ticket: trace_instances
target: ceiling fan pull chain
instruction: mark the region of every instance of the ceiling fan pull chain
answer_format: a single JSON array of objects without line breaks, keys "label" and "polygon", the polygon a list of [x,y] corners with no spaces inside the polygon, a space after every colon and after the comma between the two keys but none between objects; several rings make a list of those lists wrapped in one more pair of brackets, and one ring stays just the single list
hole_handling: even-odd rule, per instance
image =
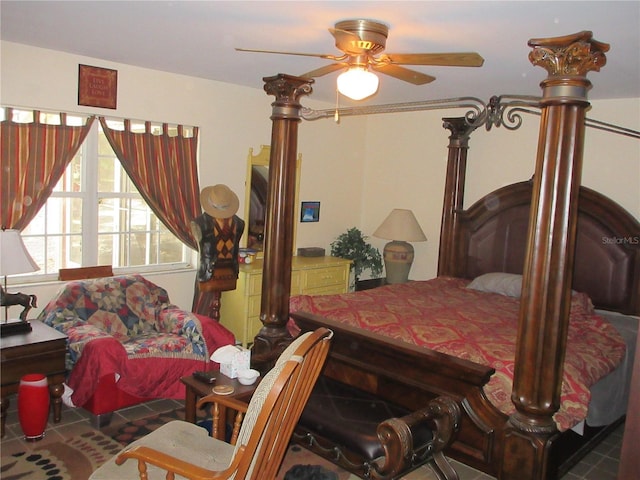
[{"label": "ceiling fan pull chain", "polygon": [[340,122],[339,109],[339,92],[337,88],[336,89],[336,107],[334,116],[334,120],[336,124],[339,124]]}]

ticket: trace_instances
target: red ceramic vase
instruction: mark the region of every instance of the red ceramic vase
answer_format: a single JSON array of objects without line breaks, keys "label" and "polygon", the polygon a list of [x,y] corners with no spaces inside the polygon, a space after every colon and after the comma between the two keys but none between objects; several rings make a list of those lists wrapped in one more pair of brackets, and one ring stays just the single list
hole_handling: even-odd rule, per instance
[{"label": "red ceramic vase", "polygon": [[21,378],[18,391],[18,411],[19,421],[26,440],[32,441],[36,441],[43,438],[48,419],[49,409],[49,393],[47,377],[42,374],[27,374]]}]

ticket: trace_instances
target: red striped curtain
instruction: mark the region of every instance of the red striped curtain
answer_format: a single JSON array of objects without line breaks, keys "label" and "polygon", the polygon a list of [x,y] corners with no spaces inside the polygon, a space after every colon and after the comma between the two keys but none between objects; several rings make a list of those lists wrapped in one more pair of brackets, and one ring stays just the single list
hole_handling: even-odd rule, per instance
[{"label": "red striped curtain", "polygon": [[[140,193],[157,216],[180,240],[193,249],[198,250],[197,240],[191,232],[190,222],[201,215],[200,191],[197,168],[197,142],[198,128],[194,127],[192,137],[185,137],[183,125],[178,126],[178,136],[168,135],[168,125],[163,123],[163,133],[159,135],[151,134],[151,122],[145,122],[145,133],[131,133],[131,120],[125,120],[125,130],[116,130],[109,128],[104,117],[100,117],[100,122],[107,139],[127,173]],[[207,316],[216,300],[216,292],[200,292],[197,277],[194,281],[193,311]]]},{"label": "red striped curtain", "polygon": [[169,230],[184,243],[193,249],[197,249],[197,241],[191,233],[190,222],[201,214],[197,165],[197,142],[198,128],[194,127],[192,137],[185,137],[183,125],[178,126],[178,135],[170,136],[168,132],[168,124],[163,124],[163,133],[155,135],[151,133],[151,122],[145,122],[145,133],[135,133],[131,131],[131,120],[125,120],[125,130],[117,130],[109,128],[104,117],[99,118],[106,137],[125,170],[142,196],[153,211]]},{"label": "red striped curtain", "polygon": [[12,109],[7,108],[6,120],[0,122],[0,172],[2,188],[0,194],[0,224],[2,228],[22,230],[31,222],[50,195],[63,173],[83,142],[91,127],[95,117],[89,117],[84,126],[66,126],[66,114],[61,114],[61,125],[40,124],[40,111],[33,111],[34,122],[30,123],[17,123],[12,121]]}]

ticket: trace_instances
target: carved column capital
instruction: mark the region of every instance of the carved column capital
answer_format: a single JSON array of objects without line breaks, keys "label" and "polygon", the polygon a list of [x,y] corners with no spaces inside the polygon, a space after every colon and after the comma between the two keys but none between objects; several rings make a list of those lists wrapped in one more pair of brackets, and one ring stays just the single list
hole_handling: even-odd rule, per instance
[{"label": "carved column capital", "polygon": [[583,31],[576,34],[550,38],[528,40],[528,45],[533,48],[529,55],[529,59],[533,65],[538,65],[546,69],[551,76],[569,75],[574,76],[585,76],[590,70],[599,71],[606,63],[606,56],[603,54],[611,48],[608,44],[594,40],[590,31]]},{"label": "carved column capital", "polygon": [[[265,92],[276,97],[273,114],[279,118],[293,118],[300,119],[300,115],[299,110],[301,106],[299,102],[300,97],[304,95],[308,95],[312,93],[312,89],[311,84],[315,81],[312,79],[283,74],[263,78]],[[293,111],[286,108],[277,108],[286,106],[297,107]]]},{"label": "carved column capital", "polygon": [[453,146],[462,147],[468,147],[468,141],[470,135],[476,127],[471,126],[465,117],[447,117],[443,118],[443,128],[448,129],[451,133],[450,138],[449,136],[450,142],[449,147]]},{"label": "carved column capital", "polygon": [[586,92],[592,85],[586,78],[586,74],[590,71],[598,71],[607,63],[605,54],[610,48],[609,44],[594,40],[590,31],[583,31],[575,34],[558,37],[529,40],[528,45],[534,49],[529,54],[530,63],[547,69],[549,77],[540,84],[544,90],[544,99],[553,98],[563,98],[586,99]]}]

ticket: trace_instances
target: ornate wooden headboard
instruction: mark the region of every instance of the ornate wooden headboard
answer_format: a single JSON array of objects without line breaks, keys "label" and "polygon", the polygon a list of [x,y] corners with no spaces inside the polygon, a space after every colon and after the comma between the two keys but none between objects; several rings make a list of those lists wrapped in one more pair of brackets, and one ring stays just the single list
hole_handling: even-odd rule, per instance
[{"label": "ornate wooden headboard", "polygon": [[[579,194],[577,237],[572,286],[574,290],[587,293],[596,307],[631,314],[640,314],[640,223],[622,207],[607,197],[583,186]],[[533,181],[525,181],[503,187],[483,197],[465,211],[458,213],[458,234],[453,259],[456,276],[471,278],[490,272],[522,273],[526,251],[530,207]]]}]

